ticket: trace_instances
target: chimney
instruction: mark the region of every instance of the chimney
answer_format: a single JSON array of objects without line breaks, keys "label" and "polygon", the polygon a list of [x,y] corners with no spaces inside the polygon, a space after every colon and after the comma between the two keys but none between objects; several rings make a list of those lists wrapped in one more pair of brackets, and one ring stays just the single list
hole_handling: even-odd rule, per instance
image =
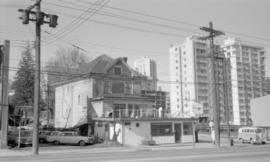
[{"label": "chimney", "polygon": [[129,59],[127,57],[123,57],[124,62],[127,63],[127,59]]}]

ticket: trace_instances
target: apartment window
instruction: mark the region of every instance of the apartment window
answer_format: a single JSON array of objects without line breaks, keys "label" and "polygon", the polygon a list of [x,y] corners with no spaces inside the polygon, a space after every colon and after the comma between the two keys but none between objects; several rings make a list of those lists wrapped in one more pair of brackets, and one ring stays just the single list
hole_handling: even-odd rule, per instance
[{"label": "apartment window", "polygon": [[78,97],[78,105],[80,105],[80,99],[81,99],[79,94]]},{"label": "apartment window", "polygon": [[178,66],[176,66],[176,69],[178,69]]},{"label": "apartment window", "polygon": [[184,50],[183,52],[184,56],[186,53]]},{"label": "apartment window", "polygon": [[114,74],[117,75],[121,75],[122,73],[122,68],[120,67],[114,67]]},{"label": "apartment window", "polygon": [[174,61],[177,63],[178,63],[178,60]]}]

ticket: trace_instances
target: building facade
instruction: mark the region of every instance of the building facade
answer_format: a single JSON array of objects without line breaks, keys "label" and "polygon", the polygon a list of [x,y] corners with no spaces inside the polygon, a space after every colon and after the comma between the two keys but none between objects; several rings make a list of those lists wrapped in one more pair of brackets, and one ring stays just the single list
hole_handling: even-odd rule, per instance
[{"label": "building facade", "polygon": [[233,116],[233,124],[238,125],[251,125],[252,123],[250,109],[250,101],[251,99],[260,97],[264,95],[265,66],[265,52],[263,48],[250,44],[242,42],[234,38],[226,39],[222,48],[226,57],[230,60],[230,64],[231,68],[228,74],[230,79],[229,81],[231,86],[228,90],[231,97],[231,105],[229,105],[233,111],[229,114]]},{"label": "building facade", "polygon": [[209,62],[209,58],[207,58],[208,53],[207,46],[207,42],[199,40],[194,36],[186,38],[186,42],[180,45],[170,46],[170,60],[169,58],[170,65],[170,73],[171,89],[170,93],[171,99],[170,98],[171,108],[171,112],[173,116],[178,117],[196,117],[204,114],[208,115],[210,110],[209,110],[211,99],[211,91],[209,91],[209,86],[208,84],[210,79]]},{"label": "building facade", "polygon": [[140,74],[128,66],[126,62],[126,58],[121,58],[113,59],[105,55],[102,55],[91,62],[85,67],[88,71],[85,75],[68,81],[59,83],[55,85],[55,127],[67,128],[84,123],[88,123],[89,119],[93,117],[108,117],[113,115],[115,117],[134,116],[132,117],[141,116],[146,116],[152,112],[153,108],[153,102],[150,98],[141,96],[141,90],[154,90],[154,86],[152,84],[152,80],[150,80],[146,77]]},{"label": "building facade", "polygon": [[[86,68],[89,71],[84,75],[65,82],[61,82],[55,85],[55,127],[66,128],[79,128],[80,135],[92,135],[103,138],[105,140],[113,140],[125,145],[156,144],[194,142],[194,128],[195,118],[172,118],[160,115],[161,113],[154,107],[165,105],[166,97],[164,96],[165,92],[156,92],[152,80],[132,69],[127,64],[127,58],[121,58],[113,59],[105,55],[103,55],[90,62]],[[150,94],[154,94],[160,97],[157,103]]]},{"label": "building facade", "polygon": [[266,77],[264,83],[265,90],[263,91],[265,91],[265,95],[269,95],[270,93],[270,77]]},{"label": "building facade", "polygon": [[145,56],[143,57],[138,59],[134,61],[134,66],[136,71],[137,71],[141,74],[148,77],[153,80],[153,84],[154,84],[156,88],[157,86],[157,66],[155,61],[147,56]]}]

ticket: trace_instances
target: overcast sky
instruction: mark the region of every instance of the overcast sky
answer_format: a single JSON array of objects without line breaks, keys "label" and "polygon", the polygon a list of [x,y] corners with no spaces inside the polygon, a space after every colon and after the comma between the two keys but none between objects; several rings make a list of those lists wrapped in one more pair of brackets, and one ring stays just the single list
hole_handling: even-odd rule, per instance
[{"label": "overcast sky", "polygon": [[[43,12],[59,15],[59,25],[55,28],[49,28],[47,24],[42,25],[42,58],[41,62],[44,64],[53,57],[58,46],[68,47],[72,44],[82,48],[92,59],[102,54],[106,54],[112,57],[128,56],[128,63],[133,66],[134,60],[142,56],[148,56],[156,60],[158,69],[158,76],[161,81],[169,81],[169,58],[168,49],[171,44],[180,44],[184,42],[185,37],[194,34],[206,34],[198,29],[201,26],[208,26],[209,21],[213,21],[214,28],[224,31],[228,37],[236,37],[241,40],[252,42],[257,45],[264,47],[266,51],[266,67],[267,75],[270,76],[270,8],[270,0],[109,0],[43,0],[41,6]],[[0,41],[7,39],[11,39],[11,67],[16,67],[21,56],[23,41],[34,41],[35,26],[31,21],[29,25],[23,25],[18,18],[20,14],[17,10],[20,8],[25,8],[36,1],[26,0],[0,0],[1,21],[0,25]],[[217,40],[222,43],[223,37]],[[100,4],[93,7],[93,3]]]}]

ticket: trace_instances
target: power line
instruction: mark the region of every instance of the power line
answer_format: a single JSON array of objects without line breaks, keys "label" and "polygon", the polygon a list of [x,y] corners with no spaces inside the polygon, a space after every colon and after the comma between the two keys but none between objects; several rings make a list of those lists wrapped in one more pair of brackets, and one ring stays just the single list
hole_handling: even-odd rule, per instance
[{"label": "power line", "polygon": [[[159,23],[148,21],[143,20],[134,18],[121,15],[115,14],[110,12],[103,11],[98,13],[98,14],[101,15],[112,17],[120,19],[128,20],[129,21],[133,21],[135,22],[147,24],[161,27],[173,29],[183,31],[191,32],[194,33],[199,31],[190,30],[190,29],[183,28],[176,26],[167,25]],[[78,3],[67,2],[63,0],[60,1],[64,2],[68,4],[72,4],[70,5],[80,7],[82,8],[86,8],[85,7],[77,4]],[[61,6],[65,7],[62,5],[61,5]],[[73,7],[72,7],[73,9],[75,8]]]},{"label": "power line", "polygon": [[[125,12],[131,13],[139,15],[153,18],[166,21],[171,22],[182,24],[189,25],[195,27],[201,27],[201,25],[196,24],[183,21],[180,21],[172,19],[156,16],[140,12],[136,11],[130,10],[114,7],[108,5],[108,6],[104,7],[106,8],[110,8],[111,9],[120,11]],[[247,37],[258,39],[264,40],[266,41],[270,41],[270,39],[265,38],[251,35],[239,33],[221,29],[223,31],[227,33],[232,33],[230,34],[238,35],[242,36]],[[90,4],[93,2],[88,2],[87,0],[87,2],[82,0],[76,0],[78,1],[86,4]]]},{"label": "power line", "polygon": [[[150,30],[148,30],[137,28],[126,26],[121,25],[107,22],[95,20],[89,20],[95,23],[112,26],[115,27],[132,30],[142,32],[157,34],[164,35],[180,37],[187,37],[187,36],[176,34],[161,32]],[[164,25],[157,23],[149,22],[132,18],[128,17],[122,17],[124,16],[114,14],[109,12],[105,12],[105,15],[104,12],[104,11],[97,14],[99,14],[108,16],[113,17],[125,19],[132,21],[136,21],[138,22],[145,23],[162,27],[166,27],[169,28],[183,31],[187,32],[194,32],[196,31],[190,30],[168,25]],[[48,2],[45,4],[57,6],[74,10],[76,10],[80,11],[81,9],[74,7],[67,6],[63,5],[61,5],[54,3],[50,3]],[[246,41],[244,42],[256,44],[268,47],[270,47],[269,45],[264,44],[260,44],[256,42],[250,42]],[[74,15],[58,12],[59,13],[69,17],[74,17]],[[106,8],[108,5],[105,7]],[[92,4],[91,2],[90,4]],[[76,6],[78,6],[77,4]],[[227,38],[226,36],[225,38]]]},{"label": "power line", "polygon": [[[64,71],[65,72],[61,71],[43,70],[40,71],[42,72],[40,73],[54,76],[75,77],[79,77],[79,78],[85,75],[89,75],[86,73],[75,73]],[[162,83],[173,85],[186,84],[198,85],[196,84],[203,85],[214,85],[214,83],[210,82],[201,82],[197,81],[197,82],[177,81],[162,80],[158,80],[157,82]],[[16,67],[8,67],[9,70],[11,71],[15,71],[15,72],[20,70],[20,68]],[[91,76],[91,74],[96,75],[105,75],[102,73],[90,73]],[[224,82],[219,82],[215,84],[218,85],[222,85],[223,83]],[[33,72],[36,70],[32,69],[34,70],[29,70]],[[229,80],[232,81],[239,81],[237,80]],[[124,75],[124,76],[129,77],[128,75]],[[53,67],[55,66],[51,66],[49,67]],[[4,67],[5,68],[6,70],[6,67]],[[57,68],[59,67],[54,67]],[[237,87],[239,86],[234,86]]]},{"label": "power line", "polygon": [[[93,20],[93,19],[91,20],[87,20],[89,21],[100,24],[107,25],[119,28],[127,29],[137,31],[148,33],[150,33],[162,35],[166,35],[176,37],[186,37],[186,35],[175,34],[173,33],[160,32],[152,30],[148,30],[139,28],[132,27],[116,24],[103,21]],[[62,7],[71,9],[76,10],[81,10],[81,9],[73,7],[68,6],[60,5],[54,3],[50,3],[47,2],[43,4],[46,4]],[[61,12],[57,12],[60,13],[66,16],[70,17],[74,17],[74,15],[68,14]],[[179,31],[180,29],[181,28],[169,26],[172,28],[178,28]],[[182,29],[182,31],[186,31],[184,30]],[[191,32],[191,30],[188,31]],[[162,26],[161,23],[160,25]],[[98,14],[100,14],[99,12]],[[138,21],[140,21],[139,19]],[[146,22],[145,20],[144,22]],[[168,25],[167,27],[169,27]]]},{"label": "power line", "polygon": [[[48,44],[52,44],[51,43],[58,40],[67,35],[66,33],[69,32],[70,34],[72,30],[73,31],[80,26],[86,21],[90,19],[92,17],[108,3],[110,1],[104,2],[104,0],[103,0],[99,3],[98,7],[95,8],[95,5],[93,5],[91,6],[78,17],[70,23],[67,25],[62,29],[61,29],[59,33],[56,33],[57,37],[59,37],[59,38],[53,41],[48,43]],[[87,14],[90,9],[91,9],[94,8],[93,10],[95,11],[91,12],[91,16],[90,14],[87,18]],[[95,2],[98,3],[98,0]]]}]

